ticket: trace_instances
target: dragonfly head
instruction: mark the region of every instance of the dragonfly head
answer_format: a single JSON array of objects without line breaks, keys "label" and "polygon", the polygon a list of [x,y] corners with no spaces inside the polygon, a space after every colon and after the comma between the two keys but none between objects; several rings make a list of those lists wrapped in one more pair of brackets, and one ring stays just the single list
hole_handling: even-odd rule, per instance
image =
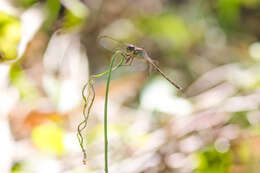
[{"label": "dragonfly head", "polygon": [[127,46],[127,51],[132,52],[136,51],[135,50],[135,46],[130,44],[130,45]]}]

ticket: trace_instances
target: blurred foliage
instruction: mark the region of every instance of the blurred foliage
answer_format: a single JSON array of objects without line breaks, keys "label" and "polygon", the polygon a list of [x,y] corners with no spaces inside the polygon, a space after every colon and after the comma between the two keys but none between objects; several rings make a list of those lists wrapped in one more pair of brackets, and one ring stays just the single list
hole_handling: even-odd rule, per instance
[{"label": "blurred foliage", "polygon": [[0,51],[2,55],[1,59],[0,60],[3,61],[8,60],[12,60],[16,58],[17,56],[17,47],[20,40],[21,34],[21,25],[19,19],[7,14],[6,12],[0,11]]},{"label": "blurred foliage", "polygon": [[241,25],[243,23],[241,14],[244,7],[255,9],[253,8],[256,8],[257,9],[260,3],[260,1],[258,0],[218,0],[217,4],[218,8],[219,18],[220,24],[227,29],[234,29],[238,30],[242,29],[238,26]]},{"label": "blurred foliage", "polygon": [[198,153],[196,157],[198,158],[198,167],[195,169],[200,173],[225,173],[229,172],[229,167],[231,166],[232,160],[231,153],[229,152],[221,153],[217,151],[214,147],[211,147],[202,152]]},{"label": "blurred foliage", "polygon": [[[12,0],[15,10],[6,12],[0,11],[0,58],[5,66],[1,67],[1,112],[7,112],[11,131],[15,140],[11,142],[20,147],[12,158],[12,173],[21,173],[25,162],[32,162],[33,166],[24,172],[75,172],[103,172],[103,118],[104,78],[96,83],[96,99],[85,134],[86,135],[88,168],[81,168],[81,155],[75,133],[77,124],[82,118],[82,106],[76,106],[62,113],[57,106],[62,103],[65,108],[72,102],[80,102],[81,86],[86,79],[82,73],[89,70],[91,74],[97,74],[107,69],[111,52],[104,50],[97,41],[99,35],[109,35],[116,39],[135,43],[146,50],[151,57],[158,61],[161,69],[171,78],[186,89],[182,95],[170,87],[166,87],[161,80],[147,80],[145,64],[138,60],[134,61],[132,66],[127,66],[114,73],[111,85],[111,100],[109,107],[109,144],[111,172],[168,173],[172,172],[183,173],[258,173],[260,160],[260,95],[259,91],[260,77],[260,17],[260,0],[218,0],[214,1],[170,0],[113,0],[109,1],[81,0]],[[27,43],[27,47],[20,60],[9,64],[4,62],[16,59],[20,41],[23,37],[21,30],[23,24],[19,18],[31,9],[43,14],[43,22]],[[49,40],[58,37],[59,42],[55,42],[53,51],[48,56]],[[6,81],[2,76],[6,73],[10,74]],[[16,103],[15,93],[19,93],[19,99]],[[3,71],[6,66],[11,67],[7,72]],[[25,29],[34,25],[33,21]],[[51,58],[47,63],[46,56]],[[225,152],[218,151],[223,147]],[[88,63],[83,62],[87,57]],[[46,158],[42,159],[43,154]]]},{"label": "blurred foliage", "polygon": [[71,11],[67,10],[65,12],[65,19],[64,26],[62,26],[66,29],[74,29],[80,26],[81,26],[84,21],[84,17],[79,17],[73,14]]},{"label": "blurred foliage", "polygon": [[137,22],[137,23],[142,31],[146,33],[150,36],[155,40],[158,40],[158,42],[162,41],[170,44],[169,47],[174,47],[175,50],[187,49],[192,39],[192,34],[187,25],[183,19],[175,15],[170,12],[162,14],[161,14],[157,16],[145,17],[141,17]]},{"label": "blurred foliage", "polygon": [[36,147],[45,152],[58,155],[63,154],[64,150],[63,141],[64,134],[64,130],[60,127],[55,124],[47,123],[45,124],[43,124],[33,129],[31,135],[32,141]]},{"label": "blurred foliage", "polygon": [[233,27],[233,28],[238,26],[239,25],[240,15],[240,8],[242,0],[218,0],[218,5],[219,11],[218,9],[219,15],[219,19],[221,23],[223,26],[228,28]]},{"label": "blurred foliage", "polygon": [[243,112],[237,112],[233,113],[233,114],[230,120],[229,119],[229,123],[233,124],[237,124],[242,128],[250,127],[250,124],[247,117],[247,112],[245,111],[241,111]]},{"label": "blurred foliage", "polygon": [[245,142],[241,142],[241,145],[240,143],[238,154],[242,162],[246,163],[250,162],[250,154],[251,156],[250,149],[250,142],[248,141],[243,141]]},{"label": "blurred foliage", "polygon": [[33,5],[39,1],[40,0],[19,0],[18,3],[19,5],[25,8],[27,8]]},{"label": "blurred foliage", "polygon": [[11,68],[10,73],[10,80],[13,85],[19,89],[21,99],[23,99],[29,102],[33,102],[39,98],[39,93],[30,80],[19,63],[14,63]]},{"label": "blurred foliage", "polygon": [[23,164],[18,162],[14,164],[11,170],[11,173],[23,173],[24,172],[23,169]]},{"label": "blurred foliage", "polygon": [[60,1],[58,0],[47,0],[46,4],[46,8],[48,13],[46,14],[48,14],[47,19],[45,22],[45,26],[46,28],[50,28],[52,25],[54,21],[55,21],[59,14],[59,11],[61,7]]}]

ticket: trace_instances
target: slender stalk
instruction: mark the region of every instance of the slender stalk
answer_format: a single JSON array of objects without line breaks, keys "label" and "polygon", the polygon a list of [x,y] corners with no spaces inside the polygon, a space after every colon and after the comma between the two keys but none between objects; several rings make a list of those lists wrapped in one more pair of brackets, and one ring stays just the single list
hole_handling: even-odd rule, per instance
[{"label": "slender stalk", "polygon": [[[103,72],[103,73],[90,76],[89,80],[88,81],[84,86],[82,90],[82,96],[84,101],[83,114],[84,120],[78,125],[78,129],[77,137],[81,148],[83,153],[83,164],[86,164],[87,157],[86,148],[86,143],[84,138],[82,132],[87,126],[87,124],[91,109],[93,105],[95,99],[94,80],[92,79],[96,78],[101,77],[107,74],[109,74],[109,81],[110,79],[111,72],[115,71],[117,69],[122,65],[125,60],[125,58],[123,52],[119,51],[118,51],[113,54],[110,66],[111,65],[108,71]],[[119,55],[121,55],[121,59],[119,63],[113,67],[115,60]],[[87,96],[85,96],[85,91],[87,91]],[[108,94],[108,89],[107,92]]]},{"label": "slender stalk", "polygon": [[104,134],[105,150],[105,173],[108,173],[108,137],[107,132],[108,134],[107,127],[108,127],[107,124],[107,116],[108,100],[109,86],[110,84],[111,74],[114,62],[118,55],[118,53],[115,53],[112,58],[111,60],[110,67],[108,73],[106,89],[105,97],[105,101],[104,116]]}]

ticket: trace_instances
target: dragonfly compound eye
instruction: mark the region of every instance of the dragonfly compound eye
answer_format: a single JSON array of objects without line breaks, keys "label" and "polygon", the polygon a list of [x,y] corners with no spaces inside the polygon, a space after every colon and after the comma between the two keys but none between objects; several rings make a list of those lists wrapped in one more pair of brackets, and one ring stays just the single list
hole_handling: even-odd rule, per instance
[{"label": "dragonfly compound eye", "polygon": [[127,48],[128,51],[134,51],[135,50],[135,46],[133,45],[129,45]]}]

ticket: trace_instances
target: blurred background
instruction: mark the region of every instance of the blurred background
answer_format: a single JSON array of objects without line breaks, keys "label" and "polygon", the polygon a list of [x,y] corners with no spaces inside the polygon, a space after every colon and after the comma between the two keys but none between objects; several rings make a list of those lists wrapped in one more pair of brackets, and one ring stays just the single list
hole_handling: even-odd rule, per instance
[{"label": "blurred background", "polygon": [[90,75],[107,71],[112,52],[105,49],[97,41],[98,36],[107,35],[122,41],[134,44],[145,49],[152,58],[158,61],[161,68],[168,76],[185,89],[183,94],[179,92],[157,73],[147,74],[147,66],[141,61],[135,60],[132,66],[124,66],[113,73],[110,92],[109,109],[109,169],[111,173],[249,173],[259,173],[260,164],[260,0],[254,0],[90,0],[0,0],[0,165],[0,173],[104,173],[103,113],[106,76],[95,80],[96,99],[89,120],[88,126],[84,134],[87,140],[87,165],[82,164],[83,156],[76,136],[77,126],[83,119],[82,110],[84,106],[80,91]]}]

